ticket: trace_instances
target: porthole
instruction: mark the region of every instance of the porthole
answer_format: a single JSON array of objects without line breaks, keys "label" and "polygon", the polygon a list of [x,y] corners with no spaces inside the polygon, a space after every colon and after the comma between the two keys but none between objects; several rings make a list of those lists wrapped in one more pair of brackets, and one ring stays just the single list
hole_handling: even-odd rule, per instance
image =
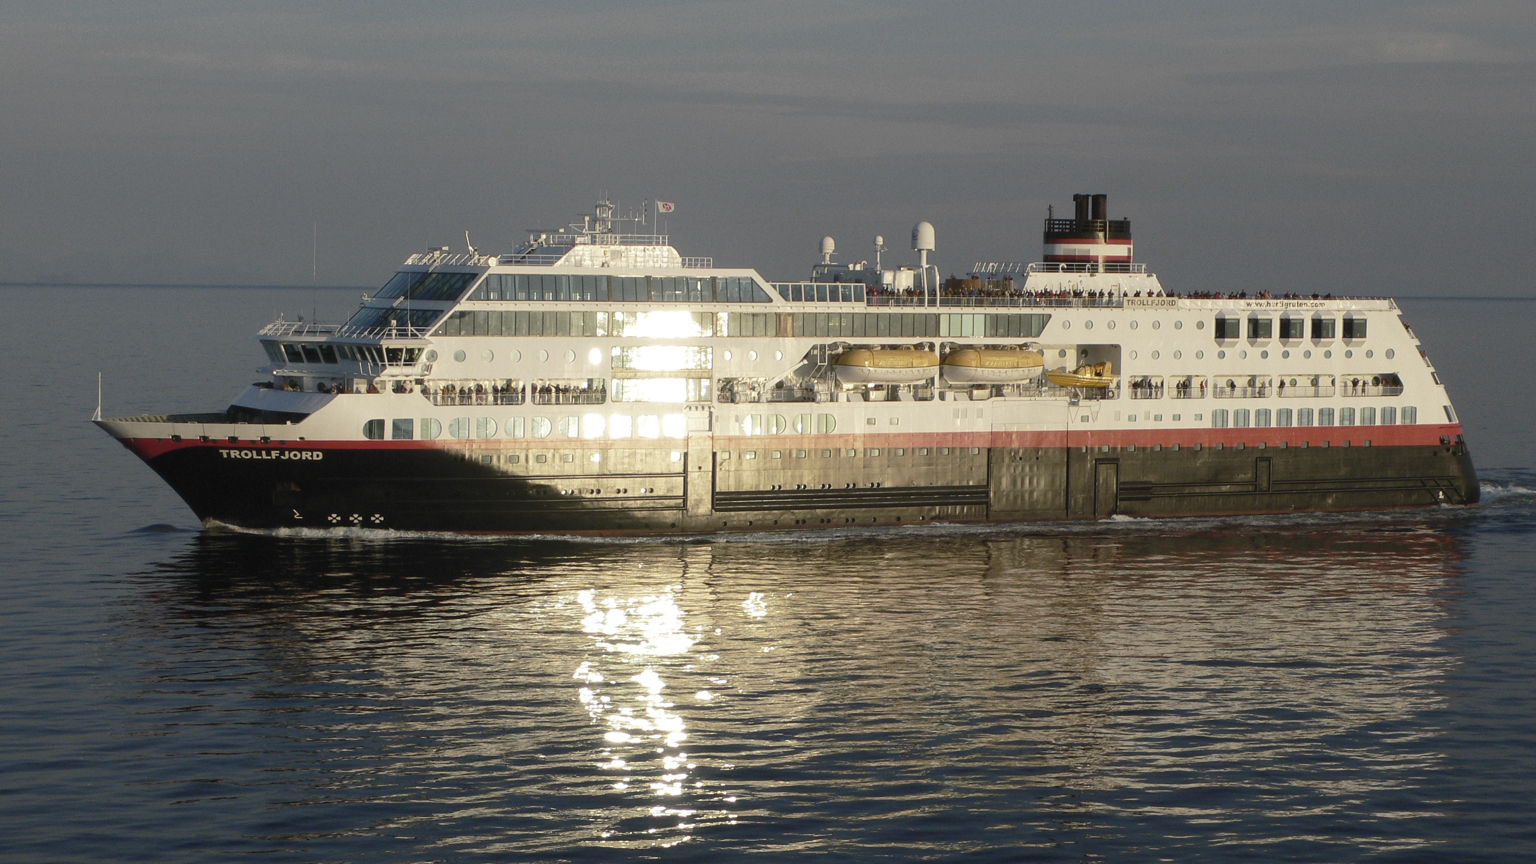
[{"label": "porthole", "polygon": [[1058,354],[1058,358],[1065,358],[1067,354],[1066,349],[1059,349]]},{"label": "porthole", "polygon": [[1156,330],[1160,330],[1160,321],[1154,320],[1152,323],[1152,329]]},{"label": "porthole", "polygon": [[1183,353],[1179,350],[1175,350],[1173,356],[1175,360],[1181,359]]},{"label": "porthole", "polygon": [[783,359],[783,355],[782,351],[774,351],[774,358],[776,361],[780,361]]},{"label": "porthole", "polygon": [[513,349],[509,352],[508,357],[512,362],[520,362],[521,358],[521,351]]},{"label": "porthole", "polygon": [[1248,355],[1246,349],[1240,351],[1240,359],[1247,359]]},{"label": "porthole", "polygon": [[1325,350],[1324,355],[1325,359],[1331,359],[1332,354],[1331,350]]},{"label": "porthole", "polygon": [[1093,324],[1092,320],[1088,320],[1084,322],[1084,329],[1090,330],[1093,328]]},{"label": "porthole", "polygon": [[747,357],[748,361],[755,361],[759,358],[756,351],[749,351]]},{"label": "porthole", "polygon": [[1345,359],[1351,359],[1353,355],[1352,350],[1345,350]]},{"label": "porthole", "polygon": [[1137,351],[1131,350],[1129,354],[1130,359],[1135,360],[1138,356]]},{"label": "porthole", "polygon": [[564,353],[564,359],[566,363],[571,363],[575,361],[576,357],[575,351],[571,349],[567,349]]},{"label": "porthole", "polygon": [[1225,359],[1225,351],[1221,349],[1218,353],[1218,359]]},{"label": "porthole", "polygon": [[482,361],[488,363],[494,360],[494,352],[490,349],[487,348],[482,350],[480,354]]},{"label": "porthole", "polygon": [[538,352],[538,358],[539,362],[543,363],[548,361],[549,357],[548,351],[544,349],[540,349]]},{"label": "porthole", "polygon": [[724,360],[729,361],[733,360],[733,353],[727,349],[723,354]]},{"label": "porthole", "polygon": [[1130,329],[1134,330],[1138,329],[1138,322],[1134,319],[1129,322]]},{"label": "porthole", "polygon": [[1269,353],[1266,349],[1261,352],[1261,359],[1268,359]]},{"label": "porthole", "polygon": [[464,362],[467,356],[465,351],[461,349],[454,351],[453,358],[455,362]]},{"label": "porthole", "polygon": [[1369,359],[1373,357],[1373,351],[1369,349],[1365,353],[1366,358]]},{"label": "porthole", "polygon": [[1071,328],[1071,322],[1067,320],[1062,320],[1061,325],[1062,329],[1067,330]]},{"label": "porthole", "polygon": [[1393,359],[1395,354],[1394,349],[1389,348],[1385,352],[1385,359]]},{"label": "porthole", "polygon": [[1304,350],[1303,355],[1304,359],[1310,359],[1312,355],[1311,349],[1306,349],[1308,350]]},{"label": "porthole", "polygon": [[1202,319],[1196,322],[1196,328],[1203,331],[1206,322]]},{"label": "porthole", "polygon": [[1117,323],[1113,320],[1109,320],[1106,324],[1107,329],[1115,329]]},{"label": "porthole", "polygon": [[1287,350],[1282,352],[1282,359],[1289,359],[1291,353]]},{"label": "porthole", "polygon": [[588,357],[588,363],[591,365],[596,366],[601,364],[603,357],[601,349],[593,347],[589,352]]},{"label": "porthole", "polygon": [[1152,359],[1155,360],[1160,359],[1160,353],[1158,350],[1154,350],[1151,354]]},{"label": "porthole", "polygon": [[436,362],[439,353],[434,350],[428,350],[426,353],[424,358],[426,362],[431,363]]},{"label": "porthole", "polygon": [[1203,350],[1197,350],[1196,355],[1196,359],[1203,359]]}]

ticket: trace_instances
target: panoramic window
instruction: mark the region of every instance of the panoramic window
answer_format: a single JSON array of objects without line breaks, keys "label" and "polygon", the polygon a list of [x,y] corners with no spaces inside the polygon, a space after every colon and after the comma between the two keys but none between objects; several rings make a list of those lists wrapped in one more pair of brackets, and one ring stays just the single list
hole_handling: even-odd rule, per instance
[{"label": "panoramic window", "polygon": [[1325,339],[1332,339],[1336,337],[1336,320],[1331,318],[1312,318],[1312,337],[1314,340]]},{"label": "panoramic window", "polygon": [[1214,338],[1219,340],[1240,338],[1241,319],[1236,318],[1217,317],[1214,323]]},{"label": "panoramic window", "polygon": [[1272,338],[1273,326],[1273,319],[1267,318],[1248,318],[1248,339],[1265,339]]},{"label": "panoramic window", "polygon": [[1346,317],[1343,321],[1343,338],[1348,339],[1365,339],[1367,330],[1366,323],[1366,319],[1360,318]]},{"label": "panoramic window", "polygon": [[1282,318],[1280,322],[1280,338],[1283,340],[1301,339],[1305,337],[1305,319],[1301,318]]}]

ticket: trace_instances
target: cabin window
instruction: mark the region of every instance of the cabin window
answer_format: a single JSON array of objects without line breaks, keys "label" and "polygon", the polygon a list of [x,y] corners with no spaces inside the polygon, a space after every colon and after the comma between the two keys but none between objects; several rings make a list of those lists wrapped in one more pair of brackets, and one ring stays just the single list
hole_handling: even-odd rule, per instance
[{"label": "cabin window", "polygon": [[371,440],[383,440],[385,436],[385,421],[382,419],[373,419],[366,422],[364,425],[363,433],[366,439]]},{"label": "cabin window", "polygon": [[1350,425],[1354,425],[1355,419],[1355,409],[1351,407],[1343,407],[1338,410],[1338,425],[1345,426]]},{"label": "cabin window", "polygon": [[1271,426],[1271,409],[1262,408],[1260,409],[1255,409],[1253,425],[1256,427],[1267,427]]},{"label": "cabin window", "polygon": [[1360,409],[1360,425],[1376,425],[1376,416],[1377,412],[1375,407],[1365,407]]},{"label": "cabin window", "polygon": [[1273,324],[1273,319],[1265,318],[1250,318],[1248,321],[1248,339],[1267,339],[1272,338]]},{"label": "cabin window", "polygon": [[1417,423],[1417,410],[1415,406],[1404,406],[1401,411],[1401,423],[1405,425],[1412,425]]},{"label": "cabin window", "polygon": [[1247,428],[1250,424],[1250,413],[1249,409],[1235,409],[1233,412],[1232,425],[1236,428]]},{"label": "cabin window", "polygon": [[817,432],[821,434],[829,434],[836,430],[836,419],[834,415],[828,414],[821,414],[817,416]]},{"label": "cabin window", "polygon": [[[540,417],[535,417],[530,419],[529,423],[531,436],[535,438],[543,438],[548,437],[553,428],[551,422],[548,418]],[[467,424],[467,418],[463,421]]]},{"label": "cabin window", "polygon": [[414,437],[414,421],[409,418],[398,418],[391,421],[391,439],[396,440],[412,440]]},{"label": "cabin window", "polygon": [[1336,320],[1331,318],[1314,318],[1312,321],[1312,337],[1315,340],[1326,339],[1332,339],[1336,337]]},{"label": "cabin window", "polygon": [[1280,322],[1280,338],[1283,340],[1296,340],[1304,338],[1305,334],[1305,319],[1299,318],[1282,318]]},{"label": "cabin window", "polygon": [[1211,412],[1211,424],[1213,428],[1226,428],[1229,424],[1229,413],[1227,409],[1216,409]]},{"label": "cabin window", "polygon": [[497,424],[494,419],[487,417],[476,418],[475,433],[475,438],[488,438],[495,437],[497,430]]},{"label": "cabin window", "polygon": [[1217,317],[1214,323],[1214,338],[1218,340],[1240,338],[1241,319],[1233,318]]},{"label": "cabin window", "polygon": [[1322,426],[1333,426],[1334,422],[1335,412],[1333,408],[1328,407],[1318,409],[1317,416],[1317,425]]},{"label": "cabin window", "polygon": [[1343,338],[1348,339],[1365,339],[1367,330],[1366,319],[1362,318],[1352,318],[1346,317],[1343,321]]}]

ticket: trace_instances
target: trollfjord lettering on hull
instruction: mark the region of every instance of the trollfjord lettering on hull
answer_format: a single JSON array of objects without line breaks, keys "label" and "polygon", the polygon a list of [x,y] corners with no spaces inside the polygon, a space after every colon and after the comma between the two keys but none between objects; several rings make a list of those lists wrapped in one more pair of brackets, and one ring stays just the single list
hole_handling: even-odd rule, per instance
[{"label": "trollfjord lettering on hull", "polygon": [[324,452],[315,450],[234,450],[220,448],[218,452],[223,458],[252,459],[268,459],[318,461],[324,458]]}]

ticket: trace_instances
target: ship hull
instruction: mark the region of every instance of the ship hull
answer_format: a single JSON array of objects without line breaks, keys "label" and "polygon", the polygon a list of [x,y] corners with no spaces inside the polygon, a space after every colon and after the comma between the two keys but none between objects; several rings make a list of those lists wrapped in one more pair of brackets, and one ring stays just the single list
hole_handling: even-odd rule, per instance
[{"label": "ship hull", "polygon": [[640,446],[482,442],[242,442],[120,438],[174,489],[205,524],[254,529],[351,527],[413,531],[524,533],[688,533],[948,522],[1010,522],[1138,517],[1186,517],[1383,509],[1471,504],[1479,500],[1476,473],[1458,427],[1446,426],[1443,443],[1413,443],[1440,429],[1418,428],[1411,442],[1398,426],[1292,430],[1267,442],[1236,441],[1232,430],[1206,430],[1177,446],[1054,432],[1027,442],[1010,435],[910,436],[902,448],[858,446],[858,441],[787,437],[768,446],[762,438],[659,442]]}]

